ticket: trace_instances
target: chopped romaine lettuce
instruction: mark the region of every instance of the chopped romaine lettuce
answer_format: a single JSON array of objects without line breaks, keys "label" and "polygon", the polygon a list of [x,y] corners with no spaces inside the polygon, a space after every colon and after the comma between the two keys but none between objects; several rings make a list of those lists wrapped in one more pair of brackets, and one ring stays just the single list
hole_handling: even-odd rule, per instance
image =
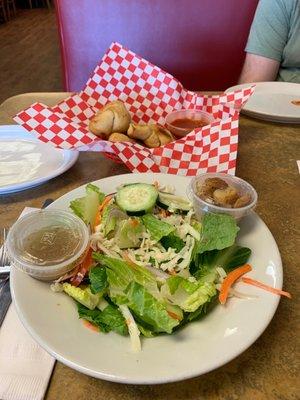
[{"label": "chopped romaine lettuce", "polygon": [[108,285],[107,279],[106,268],[97,265],[91,269],[89,273],[89,277],[91,285],[91,292],[94,293],[99,293],[103,294],[105,291]]},{"label": "chopped romaine lettuce", "polygon": [[246,263],[251,255],[251,250],[248,248],[234,245],[222,250],[214,250],[195,255],[192,263],[190,268],[190,272],[199,280],[202,282],[212,282],[216,279],[217,275],[216,267],[222,267],[226,272],[230,272],[233,269]]},{"label": "chopped romaine lettuce", "polygon": [[[125,304],[143,321],[150,325],[155,332],[164,332],[171,333],[173,327],[179,323],[180,316],[176,319],[169,316],[166,304],[162,301],[160,301],[161,297],[155,277],[149,271],[142,267],[138,266],[130,266],[125,262],[121,260],[115,259],[95,253],[93,257],[107,267],[107,276],[109,284],[109,296],[119,305]],[[181,314],[177,312],[176,316]]]},{"label": "chopped romaine lettuce", "polygon": [[87,224],[93,225],[95,220],[99,204],[103,201],[105,197],[104,193],[100,192],[100,189],[96,186],[92,184],[88,184],[86,187],[86,196],[76,199],[70,202],[70,207],[75,214],[79,217]]},{"label": "chopped romaine lettuce", "polygon": [[80,303],[78,301],[77,305],[77,309],[79,318],[86,320],[92,323],[100,328],[100,331],[105,333],[110,331],[111,329],[105,324],[101,322],[98,318],[101,312],[101,311],[97,309],[91,310],[86,307]]},{"label": "chopped romaine lettuce", "polygon": [[167,283],[171,295],[173,295],[178,289],[181,284],[189,294],[191,294],[197,289],[198,285],[193,281],[191,282],[180,276],[173,276],[169,278],[168,277]]},{"label": "chopped romaine lettuce", "polygon": [[192,282],[182,277],[179,276],[169,277],[168,279],[161,289],[163,294],[167,298],[174,304],[179,306],[183,310],[187,312],[193,312],[197,310],[200,306],[210,300],[210,298],[216,294],[216,289],[214,284],[206,282],[202,283],[197,281],[196,282]]},{"label": "chopped romaine lettuce", "polygon": [[122,335],[127,335],[128,333],[126,322],[124,318],[121,313],[117,307],[111,304],[109,304],[101,313],[99,317],[100,321],[110,327],[110,329]]},{"label": "chopped romaine lettuce", "polygon": [[193,219],[191,223],[192,227],[198,232],[200,233],[201,232],[202,224],[197,220]]},{"label": "chopped romaine lettuce", "polygon": [[98,195],[99,204],[100,203],[102,203],[105,197],[105,194],[102,192],[101,192],[99,187],[93,184],[90,183],[86,185],[86,192],[87,194],[96,192]]},{"label": "chopped romaine lettuce", "polygon": [[144,229],[143,225],[138,218],[130,218],[119,222],[117,230],[115,234],[115,241],[117,245],[118,245],[120,249],[133,248],[138,247],[141,241]]},{"label": "chopped romaine lettuce", "polygon": [[161,238],[160,242],[165,249],[167,250],[170,248],[176,249],[174,250],[177,252],[178,252],[184,248],[185,244],[185,242],[179,237],[173,233],[170,233],[170,234]]},{"label": "chopped romaine lettuce", "polygon": [[143,216],[142,215],[141,219],[147,230],[150,234],[150,235],[153,240],[160,241],[163,237],[168,235],[175,230],[175,229],[176,228],[168,223],[162,221],[155,217],[151,214],[147,214]]},{"label": "chopped romaine lettuce", "polygon": [[216,295],[211,297],[207,302],[201,305],[193,312],[187,314],[186,318],[187,322],[191,322],[192,321],[197,320],[205,316],[217,303],[217,293]]},{"label": "chopped romaine lettuce", "polygon": [[246,247],[242,247],[237,245],[234,245],[230,247],[219,252],[221,253],[218,257],[218,264],[227,272],[229,272],[235,268],[244,264],[247,263],[251,255],[251,249]]},{"label": "chopped romaine lettuce", "polygon": [[[154,332],[153,328],[139,317],[139,315],[135,314],[132,310],[131,312],[132,316],[133,316],[138,328],[143,336],[148,337],[153,337],[157,335],[159,333]],[[121,305],[120,307],[122,307]]]},{"label": "chopped romaine lettuce", "polygon": [[215,250],[220,250],[228,247],[233,245],[235,241],[236,236],[239,230],[235,220],[232,216],[225,214],[209,214],[204,215],[202,222],[202,226],[201,237],[196,246],[196,253],[202,253],[206,251]]},{"label": "chopped romaine lettuce", "polygon": [[102,311],[98,310],[90,310],[82,305],[78,303],[78,311],[79,317],[87,320],[93,323],[98,326],[101,330],[105,332],[114,331],[122,335],[127,335],[128,331],[125,319],[124,318],[119,310],[116,306],[110,304]]},{"label": "chopped romaine lettuce", "polygon": [[92,310],[96,307],[99,302],[101,298],[101,293],[93,294],[91,291],[89,286],[84,289],[77,287],[74,286],[69,283],[65,282],[64,284],[63,282],[63,289],[65,293],[66,293],[73,298],[78,302],[82,304],[89,309]]},{"label": "chopped romaine lettuce", "polygon": [[109,204],[104,210],[102,217],[102,221],[101,221],[103,228],[105,237],[115,230],[119,222],[128,218],[128,217],[125,212],[120,209],[116,204]]},{"label": "chopped romaine lettuce", "polygon": [[136,315],[145,322],[152,327],[153,331],[157,332],[161,332],[172,333],[173,328],[179,324],[179,320],[170,316],[164,303],[159,301],[155,298],[141,285],[136,282],[131,282],[126,290],[127,305],[134,313]]},{"label": "chopped romaine lettuce", "polygon": [[137,323],[137,325],[141,333],[144,337],[151,338],[155,337],[156,335],[151,329],[145,328],[146,327],[139,323]]},{"label": "chopped romaine lettuce", "polygon": [[161,298],[158,288],[155,276],[149,270],[137,265],[128,265],[125,261],[105,256],[98,253],[93,253],[93,258],[105,266],[109,285],[109,293],[111,298],[119,304],[122,304],[126,300],[125,290],[129,284],[134,281],[145,287],[149,293],[150,293],[156,298]]}]

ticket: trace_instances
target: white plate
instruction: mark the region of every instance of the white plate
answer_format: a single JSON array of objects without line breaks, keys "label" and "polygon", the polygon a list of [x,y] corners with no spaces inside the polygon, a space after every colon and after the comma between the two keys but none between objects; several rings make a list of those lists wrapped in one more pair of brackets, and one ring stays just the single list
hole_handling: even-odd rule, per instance
[{"label": "white plate", "polygon": [[26,189],[43,183],[61,174],[70,168],[76,161],[78,157],[78,152],[76,151],[57,149],[50,145],[43,143],[26,131],[23,127],[16,125],[9,125],[5,126],[0,126],[0,194],[6,194]]},{"label": "white plate", "polygon": [[[48,284],[36,280],[13,268],[11,275],[11,286],[13,298],[18,314],[25,327],[41,346],[60,361],[72,368],[94,377],[122,383],[145,384],[172,382],[200,375],[219,367],[242,353],[261,335],[273,317],[280,297],[241,283],[237,285],[244,292],[259,296],[250,300],[230,299],[226,306],[219,305],[203,320],[191,324],[174,335],[165,335],[150,339],[142,339],[142,351],[137,354],[131,352],[129,338],[120,336],[114,333],[98,334],[87,329],[78,318],[75,302],[65,294],[51,292]],[[280,255],[273,236],[259,217],[254,213],[243,221],[238,241],[254,250],[250,262],[255,269],[248,275],[275,287],[282,288],[282,271]],[[171,175],[149,174],[128,174],[106,178],[95,182],[105,193],[113,193],[119,184],[138,182],[152,182],[156,180],[164,184],[174,184],[179,195],[185,195],[190,178]],[[69,201],[84,194],[84,185],[58,199],[49,207],[53,208],[68,209]]]},{"label": "white plate", "polygon": [[[243,107],[242,112],[255,118],[257,118],[275,122],[290,123],[300,123],[300,105],[296,105],[292,104],[292,101],[300,101],[300,84],[295,83],[275,82],[261,82],[257,83],[254,93]],[[235,90],[241,89],[252,84],[247,83],[247,84],[238,85],[230,88],[225,91],[226,93]]]}]

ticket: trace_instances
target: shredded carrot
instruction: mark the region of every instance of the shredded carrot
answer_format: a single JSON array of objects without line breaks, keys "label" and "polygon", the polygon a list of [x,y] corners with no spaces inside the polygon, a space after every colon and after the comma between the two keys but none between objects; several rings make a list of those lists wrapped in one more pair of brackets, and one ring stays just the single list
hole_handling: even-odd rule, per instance
[{"label": "shredded carrot", "polygon": [[95,219],[93,227],[94,228],[100,224],[101,222],[103,212],[105,208],[111,200],[114,197],[111,195],[109,195],[105,197],[103,201],[99,206]]},{"label": "shredded carrot", "polygon": [[177,275],[176,271],[173,269],[169,271],[169,274],[174,276]]},{"label": "shredded carrot", "polygon": [[106,206],[111,200],[114,197],[111,195],[106,196],[105,198],[99,207],[99,211],[102,212]]},{"label": "shredded carrot", "polygon": [[246,277],[242,277],[242,281],[247,284],[249,284],[260,288],[275,294],[287,297],[291,299],[292,297],[290,293],[285,291],[279,290],[281,289],[274,288],[259,281],[255,280],[251,278]]},{"label": "shredded carrot", "polygon": [[86,256],[80,265],[80,266],[76,274],[76,275],[73,276],[70,281],[73,286],[77,286],[81,283],[84,278],[86,274],[90,269],[93,263],[93,260],[92,255],[93,249],[91,248],[90,247],[86,255]]},{"label": "shredded carrot", "polygon": [[95,332],[99,332],[100,330],[100,328],[92,323],[84,319],[83,318],[83,323],[85,327]]},{"label": "shredded carrot", "polygon": [[130,225],[133,227],[137,227],[140,223],[138,219],[131,218],[130,221]]},{"label": "shredded carrot", "polygon": [[176,314],[170,311],[167,311],[168,314],[171,318],[181,321],[181,318]]},{"label": "shredded carrot", "polygon": [[98,208],[94,223],[93,229],[95,230],[95,227],[99,225],[100,225],[101,221],[101,215],[99,211],[99,210]]},{"label": "shredded carrot", "polygon": [[94,228],[94,231],[96,226],[100,225],[101,221],[101,216],[99,210],[98,210],[96,215],[93,228]]},{"label": "shredded carrot", "polygon": [[229,293],[229,291],[233,283],[243,275],[248,272],[252,270],[252,267],[248,264],[246,264],[230,272],[226,277],[223,282],[221,286],[221,289],[219,295],[219,300],[221,304],[225,304]]}]

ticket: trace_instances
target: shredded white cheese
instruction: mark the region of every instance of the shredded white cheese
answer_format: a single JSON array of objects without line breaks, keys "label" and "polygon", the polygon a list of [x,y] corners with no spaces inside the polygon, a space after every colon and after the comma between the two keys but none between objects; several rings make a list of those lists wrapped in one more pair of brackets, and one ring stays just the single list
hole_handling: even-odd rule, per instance
[{"label": "shredded white cheese", "polygon": [[[175,227],[174,233],[184,241],[185,245],[178,253],[172,248],[165,249],[160,243],[152,239],[148,232],[144,232],[142,238],[139,248],[131,248],[127,249],[128,255],[132,261],[138,265],[146,267],[148,266],[166,272],[181,272],[189,266],[195,241],[200,239],[200,233],[195,230],[192,225],[192,219],[195,211],[191,210],[186,215],[174,214],[163,218],[158,213],[156,217],[170,224]],[[105,254],[115,258],[123,259],[123,252],[115,242],[115,238],[109,239],[105,237],[101,223],[97,228],[95,233],[91,237],[91,247],[96,250],[99,249]]]},{"label": "shredded white cheese", "polygon": [[140,332],[136,323],[129,309],[126,305],[120,305],[119,307],[120,311],[125,319],[130,337],[131,341],[132,349],[135,352],[140,352],[141,350]]}]

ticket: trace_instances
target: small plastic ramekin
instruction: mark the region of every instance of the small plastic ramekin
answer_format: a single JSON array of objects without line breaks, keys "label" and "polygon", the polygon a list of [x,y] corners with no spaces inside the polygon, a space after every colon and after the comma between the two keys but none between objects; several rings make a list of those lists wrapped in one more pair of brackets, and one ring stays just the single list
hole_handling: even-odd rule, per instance
[{"label": "small plastic ramekin", "polygon": [[[26,215],[15,222],[9,231],[6,243],[6,247],[12,266],[17,268],[37,279],[47,281],[55,280],[72,269],[81,262],[85,255],[89,244],[89,232],[87,227],[83,221],[78,217],[70,212],[59,210],[39,210]],[[74,244],[68,250],[67,255],[57,254],[57,260],[55,259],[50,261],[46,259],[37,261],[37,263],[28,260],[28,255],[26,258],[24,247],[26,239],[29,235],[42,229],[46,229],[52,226],[65,227],[69,228],[74,236]]]},{"label": "small plastic ramekin", "polygon": [[186,128],[180,128],[173,125],[172,126],[172,122],[178,119],[186,119],[199,120],[203,121],[206,125],[208,125],[215,121],[214,117],[210,114],[206,112],[198,110],[188,109],[177,110],[172,112],[167,115],[165,122],[168,129],[174,136],[179,137],[184,137],[194,129]]},{"label": "small plastic ramekin", "polygon": [[[256,190],[249,183],[242,179],[225,173],[203,173],[205,174],[200,174],[192,178],[187,190],[187,194],[189,198],[193,203],[194,208],[197,219],[198,217],[201,221],[202,216],[206,213],[217,213],[228,214],[235,218],[235,220],[240,221],[243,217],[247,215],[256,207],[257,201],[258,196]],[[240,195],[244,195],[248,194],[250,196],[251,200],[249,204],[243,207],[237,208],[228,208],[215,205],[205,201],[198,196],[196,190],[196,183],[203,183],[208,178],[218,178],[222,179],[229,185],[235,187]]]}]

